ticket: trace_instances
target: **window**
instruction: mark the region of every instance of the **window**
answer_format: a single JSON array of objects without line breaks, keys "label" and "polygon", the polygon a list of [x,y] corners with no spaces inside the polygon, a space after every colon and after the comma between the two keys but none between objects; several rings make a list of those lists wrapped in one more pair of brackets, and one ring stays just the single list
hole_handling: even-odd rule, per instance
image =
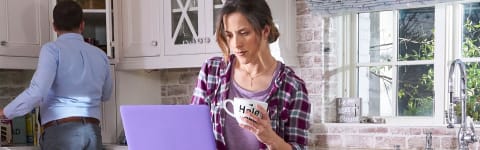
[{"label": "window", "polygon": [[434,41],[433,37],[435,8],[433,7],[426,8],[420,8],[400,10],[395,12],[391,11],[368,13],[362,13],[358,15],[359,46],[358,51],[358,86],[367,88],[359,88],[358,96],[364,98],[363,105],[364,115],[375,116],[433,116],[433,73]]},{"label": "window", "polygon": [[[346,48],[347,55],[354,55],[351,77],[343,79],[347,82],[354,79],[354,90],[348,95],[362,97],[362,116],[383,116],[387,118],[387,123],[391,122],[409,124],[413,123],[404,120],[415,120],[416,125],[420,123],[431,124],[432,120],[437,124],[444,124],[444,112],[446,104],[449,100],[447,83],[450,64],[454,59],[461,59],[467,64],[468,92],[468,115],[479,121],[480,119],[480,10],[480,2],[469,3],[457,2],[453,3],[445,3],[427,7],[364,13],[360,13],[354,16],[355,20],[350,26],[355,26],[356,39],[349,42],[356,46],[351,52]],[[457,113],[461,112],[457,107]]]},{"label": "window", "polygon": [[[467,103],[467,114],[477,121],[480,120],[479,114],[480,110],[480,104],[479,106],[480,98],[480,35],[480,3],[468,3],[463,5],[462,38],[462,44],[461,55],[460,59],[466,62],[467,74],[467,96],[468,94]],[[459,104],[456,109],[459,114],[460,111]]]}]

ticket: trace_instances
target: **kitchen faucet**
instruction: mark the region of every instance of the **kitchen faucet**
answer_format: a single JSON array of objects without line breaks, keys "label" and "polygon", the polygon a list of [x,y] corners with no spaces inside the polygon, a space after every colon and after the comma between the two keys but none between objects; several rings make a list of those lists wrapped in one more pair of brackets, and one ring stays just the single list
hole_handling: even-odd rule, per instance
[{"label": "kitchen faucet", "polygon": [[[448,90],[450,94],[450,101],[448,106],[448,110],[445,112],[445,116],[447,124],[447,128],[454,128],[454,124],[456,120],[454,108],[457,103],[461,101],[461,125],[457,135],[458,141],[459,150],[468,150],[468,144],[473,143],[478,141],[478,137],[475,134],[473,123],[469,117],[469,123],[470,128],[467,128],[467,124],[466,103],[468,97],[466,92],[467,88],[467,77],[465,63],[459,59],[455,59],[450,66],[448,82]],[[459,97],[453,97],[453,91],[454,87],[452,77],[454,73],[455,67],[457,65],[459,66],[460,76],[461,81]]]}]

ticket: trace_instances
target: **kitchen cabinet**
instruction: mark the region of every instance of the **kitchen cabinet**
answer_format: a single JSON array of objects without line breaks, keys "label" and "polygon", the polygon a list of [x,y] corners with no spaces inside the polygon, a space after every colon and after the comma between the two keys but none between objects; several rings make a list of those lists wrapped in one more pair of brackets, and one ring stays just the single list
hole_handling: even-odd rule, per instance
[{"label": "kitchen cabinet", "polygon": [[0,0],[0,55],[5,56],[38,57],[40,48],[42,44],[48,42],[50,33],[49,31],[48,12],[49,3],[41,0]]},{"label": "kitchen cabinet", "polygon": [[[223,4],[222,0],[169,0],[163,1],[147,0],[143,0],[132,2],[128,0],[122,0],[123,36],[123,45],[122,49],[123,55],[120,59],[119,64],[119,69],[154,69],[173,68],[200,67],[205,60],[213,56],[222,56],[220,49],[215,40],[215,27],[216,17]],[[277,59],[287,63],[287,65],[294,66],[298,64],[296,52],[295,37],[296,5],[295,1],[287,0],[274,1],[270,0],[267,2],[270,4],[275,22],[279,28],[281,35],[279,40],[275,43],[271,44],[272,53]]]},{"label": "kitchen cabinet", "polygon": [[[122,0],[123,35],[122,56],[119,65],[121,69],[148,69],[169,68],[200,67],[203,61],[210,57],[221,54],[219,49],[214,41],[214,20],[213,14],[214,2],[211,0],[202,1],[196,0],[170,0],[166,1],[148,0],[141,0],[133,2],[128,0]],[[221,8],[221,1],[216,1],[217,8]]]},{"label": "kitchen cabinet", "polygon": [[[83,9],[83,15],[85,23],[85,27],[82,33],[85,41],[99,48],[106,53],[111,60],[115,58],[115,46],[114,44],[115,36],[119,36],[114,34],[114,20],[115,22],[114,13],[115,15],[114,9],[116,5],[114,4],[114,0],[73,0],[80,4]],[[63,1],[64,0],[58,0],[54,2]]]},{"label": "kitchen cabinet", "polygon": [[101,125],[102,142],[108,144],[116,144],[117,142],[118,137],[116,133],[117,127],[117,119],[116,121],[117,115],[117,111],[116,90],[116,76],[115,65],[111,65],[111,67],[110,71],[113,82],[113,87],[112,94],[109,100],[102,103],[102,115],[101,122],[100,127]]},{"label": "kitchen cabinet", "polygon": [[[49,41],[50,33],[49,19],[48,18],[49,3],[41,0],[0,0],[0,68],[13,68],[30,69],[35,67],[41,46],[45,43]],[[22,58],[15,59],[19,57]]]},{"label": "kitchen cabinet", "polygon": [[220,50],[215,42],[215,12],[219,10],[223,4],[221,0],[179,0],[167,0],[164,5],[165,21],[164,25],[165,31],[165,55],[199,54],[209,53],[219,53]]},{"label": "kitchen cabinet", "polygon": [[162,14],[161,7],[159,7],[163,5],[163,0],[122,0],[122,15],[123,23],[122,21],[123,35],[123,47],[122,52],[124,58],[151,57],[156,57],[160,56],[160,52],[163,48],[163,41],[160,35],[163,35],[162,28],[161,24],[163,19],[161,14]]}]

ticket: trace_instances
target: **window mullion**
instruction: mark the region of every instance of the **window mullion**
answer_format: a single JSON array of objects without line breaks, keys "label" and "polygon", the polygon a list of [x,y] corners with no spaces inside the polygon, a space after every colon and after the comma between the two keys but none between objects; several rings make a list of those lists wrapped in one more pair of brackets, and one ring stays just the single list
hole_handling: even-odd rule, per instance
[{"label": "window mullion", "polygon": [[449,45],[451,45],[450,41],[452,41],[446,37],[452,37],[451,34],[452,34],[450,25],[452,17],[451,14],[451,5],[445,4],[438,4],[435,8],[435,33],[434,62],[434,107],[433,122],[436,124],[440,124],[444,123],[444,119],[445,101],[448,97],[447,93],[447,79],[446,75],[448,71],[448,61]]},{"label": "window mullion", "polygon": [[394,10],[393,13],[394,14],[392,20],[394,22],[393,25],[393,30],[396,32],[393,32],[393,50],[394,53],[393,56],[394,59],[392,59],[394,63],[393,68],[392,76],[393,80],[393,92],[391,99],[395,101],[391,103],[393,105],[391,106],[394,113],[393,115],[396,116],[398,116],[398,101],[397,97],[398,91],[398,39],[399,35],[398,33],[399,29],[398,28],[399,12],[398,10]]}]

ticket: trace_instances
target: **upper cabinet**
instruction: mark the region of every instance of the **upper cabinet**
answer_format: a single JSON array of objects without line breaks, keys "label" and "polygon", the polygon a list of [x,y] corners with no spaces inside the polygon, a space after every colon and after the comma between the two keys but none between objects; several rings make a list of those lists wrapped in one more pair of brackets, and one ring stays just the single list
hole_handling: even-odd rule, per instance
[{"label": "upper cabinet", "polygon": [[215,37],[214,36],[215,21],[214,12],[214,7],[221,8],[222,4],[221,0],[206,0],[202,1],[196,0],[166,0],[164,6],[165,19],[164,26],[166,32],[165,37],[165,55],[197,54],[202,54],[212,52],[218,53],[219,49],[214,41]]},{"label": "upper cabinet", "polygon": [[161,36],[163,35],[162,24],[163,19],[161,6],[163,5],[164,1],[162,0],[123,0],[122,2],[123,22],[122,20],[123,37],[122,35],[124,41],[122,46],[123,58],[150,57],[156,57],[160,56],[160,52],[163,48],[163,41]]},{"label": "upper cabinet", "polygon": [[221,7],[221,1],[203,0],[205,1],[193,0],[167,0],[163,1],[153,0],[138,0],[133,2],[129,0],[122,0],[122,18],[123,40],[122,55],[119,67],[122,69],[148,69],[169,68],[200,67],[207,58],[221,54],[219,49],[214,41],[214,21],[213,13],[214,3],[217,3],[217,8]]},{"label": "upper cabinet", "polygon": [[41,45],[49,41],[50,33],[49,20],[48,15],[49,3],[42,0],[0,0],[0,56],[30,57],[38,57]]},{"label": "upper cabinet", "polygon": [[[220,49],[216,43],[215,32],[215,24],[219,11],[223,5],[222,0],[166,0],[162,1],[154,0],[137,0],[133,2],[130,0],[122,0],[122,22],[123,40],[122,55],[119,62],[119,69],[150,69],[173,68],[200,67],[205,60],[213,56],[222,56]],[[281,36],[278,41],[270,46],[273,54],[277,59],[282,61],[291,66],[298,64],[295,46],[295,9],[296,5],[295,1],[289,0],[268,0],[276,24],[280,31]]]}]

